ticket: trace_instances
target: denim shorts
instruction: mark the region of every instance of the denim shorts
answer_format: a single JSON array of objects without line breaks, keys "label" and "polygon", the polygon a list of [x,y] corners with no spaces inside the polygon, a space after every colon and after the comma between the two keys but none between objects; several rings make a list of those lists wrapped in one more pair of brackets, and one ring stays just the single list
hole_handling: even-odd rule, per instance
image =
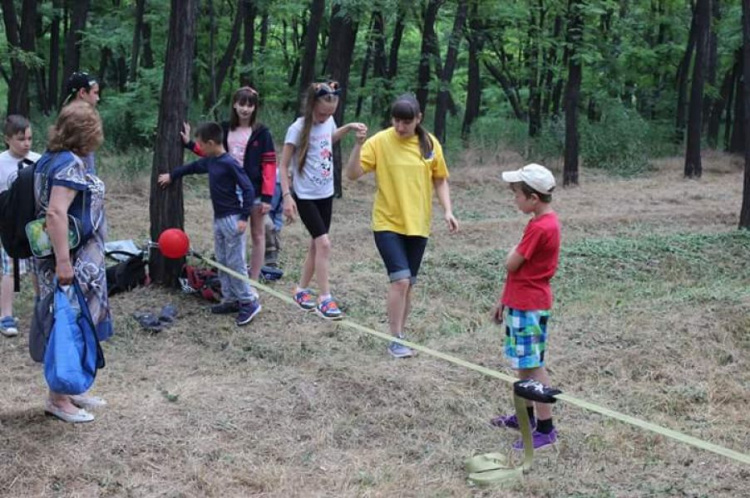
[{"label": "denim shorts", "polygon": [[411,284],[415,284],[426,246],[428,241],[427,237],[409,236],[389,231],[374,231],[374,237],[377,248],[385,265],[391,282],[405,279],[409,279]]},{"label": "denim shorts", "polygon": [[550,315],[549,310],[532,310],[528,311],[506,308],[504,350],[505,356],[510,360],[512,369],[532,369],[544,366],[544,360],[547,338],[547,325]]}]

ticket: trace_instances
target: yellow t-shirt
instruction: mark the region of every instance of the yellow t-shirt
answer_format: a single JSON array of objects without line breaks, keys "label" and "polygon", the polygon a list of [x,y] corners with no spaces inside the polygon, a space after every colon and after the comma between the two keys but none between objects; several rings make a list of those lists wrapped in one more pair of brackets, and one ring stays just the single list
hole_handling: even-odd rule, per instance
[{"label": "yellow t-shirt", "polygon": [[432,210],[433,178],[448,178],[449,175],[440,144],[434,136],[430,135],[433,145],[432,157],[428,159],[422,158],[417,135],[403,140],[391,127],[376,134],[366,141],[361,150],[360,161],[364,172],[375,172],[377,187],[372,214],[372,230],[377,231],[392,231],[403,235],[429,237]]}]

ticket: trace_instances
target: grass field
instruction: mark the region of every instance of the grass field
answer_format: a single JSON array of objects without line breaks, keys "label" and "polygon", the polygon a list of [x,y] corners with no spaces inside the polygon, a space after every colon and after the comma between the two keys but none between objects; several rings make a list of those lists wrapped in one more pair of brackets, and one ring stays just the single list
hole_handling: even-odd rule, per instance
[{"label": "grass field", "polygon": [[[462,461],[474,454],[507,450],[517,435],[488,427],[489,417],[512,409],[508,385],[424,355],[398,362],[386,355],[384,342],[303,314],[277,299],[264,296],[263,311],[250,327],[237,328],[230,317],[215,318],[197,298],[155,288],[143,288],[112,299],[117,335],[104,347],[107,361],[94,390],[110,402],[91,425],[66,425],[43,415],[45,385],[39,367],[28,358],[25,326],[21,336],[0,341],[0,496],[240,497],[245,496],[290,497],[497,497],[748,497],[749,467],[562,403],[554,409],[561,437],[556,449],[537,454],[533,475],[509,490],[474,488],[467,483]],[[547,366],[555,385],[569,394],[746,453],[750,447],[750,233],[736,231],[743,178],[738,158],[707,154],[702,181],[682,180],[680,159],[658,161],[651,175],[621,180],[584,170],[580,188],[559,189],[553,202],[563,225],[562,263],[553,284],[556,296]],[[499,171],[523,165],[514,155],[484,159],[481,165],[468,154],[452,169],[451,188],[462,232],[451,237],[436,215],[407,334],[413,341],[510,374],[501,356],[499,329],[489,323],[488,312],[501,287],[503,254],[520,238],[526,219],[514,209],[511,195],[498,179]],[[385,332],[386,279],[368,225],[374,183],[371,178],[356,184],[345,182],[345,195],[334,207],[332,285],[349,319]],[[109,172],[108,212],[112,238],[144,239],[148,229],[148,178],[124,182]],[[201,180],[189,182],[186,194],[186,229],[197,249],[211,251],[210,208]],[[300,223],[284,228],[282,261],[287,274],[275,287],[287,291],[297,277],[307,238]],[[155,336],[142,331],[130,316],[137,310],[153,310],[170,301],[180,307],[177,325]],[[19,298],[19,311],[24,326],[29,306]]]}]

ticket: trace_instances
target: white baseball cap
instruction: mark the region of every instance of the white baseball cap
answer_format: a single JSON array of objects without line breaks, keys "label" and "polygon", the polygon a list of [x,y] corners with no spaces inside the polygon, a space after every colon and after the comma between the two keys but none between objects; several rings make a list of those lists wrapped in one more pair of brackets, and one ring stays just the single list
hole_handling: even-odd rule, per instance
[{"label": "white baseball cap", "polygon": [[509,183],[515,183],[522,182],[541,194],[550,194],[556,186],[555,178],[551,172],[546,167],[533,163],[514,171],[502,172],[502,179]]}]

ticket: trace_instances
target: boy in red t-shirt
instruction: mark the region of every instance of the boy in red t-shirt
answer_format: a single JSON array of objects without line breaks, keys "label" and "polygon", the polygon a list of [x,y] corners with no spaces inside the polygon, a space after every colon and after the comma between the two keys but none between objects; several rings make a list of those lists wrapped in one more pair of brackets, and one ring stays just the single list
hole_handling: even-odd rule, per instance
[{"label": "boy in red t-shirt", "polygon": [[[530,164],[518,170],[502,173],[503,180],[510,183],[510,188],[514,192],[516,205],[523,213],[532,215],[519,244],[509,251],[505,264],[507,276],[501,299],[492,310],[492,320],[501,325],[505,316],[505,332],[504,351],[519,379],[534,379],[546,385],[551,384],[544,365],[547,335],[547,326],[553,301],[550,283],[558,265],[560,242],[560,227],[557,216],[550,205],[552,192],[555,187],[555,178],[549,170],[539,164]],[[546,447],[556,442],[557,434],[552,422],[551,404],[529,402],[527,408],[533,431],[533,449]],[[516,415],[501,415],[491,420],[492,426],[519,429],[519,423]],[[512,445],[516,450],[523,450],[523,442],[519,440]],[[534,418],[534,404],[537,412]]]}]

